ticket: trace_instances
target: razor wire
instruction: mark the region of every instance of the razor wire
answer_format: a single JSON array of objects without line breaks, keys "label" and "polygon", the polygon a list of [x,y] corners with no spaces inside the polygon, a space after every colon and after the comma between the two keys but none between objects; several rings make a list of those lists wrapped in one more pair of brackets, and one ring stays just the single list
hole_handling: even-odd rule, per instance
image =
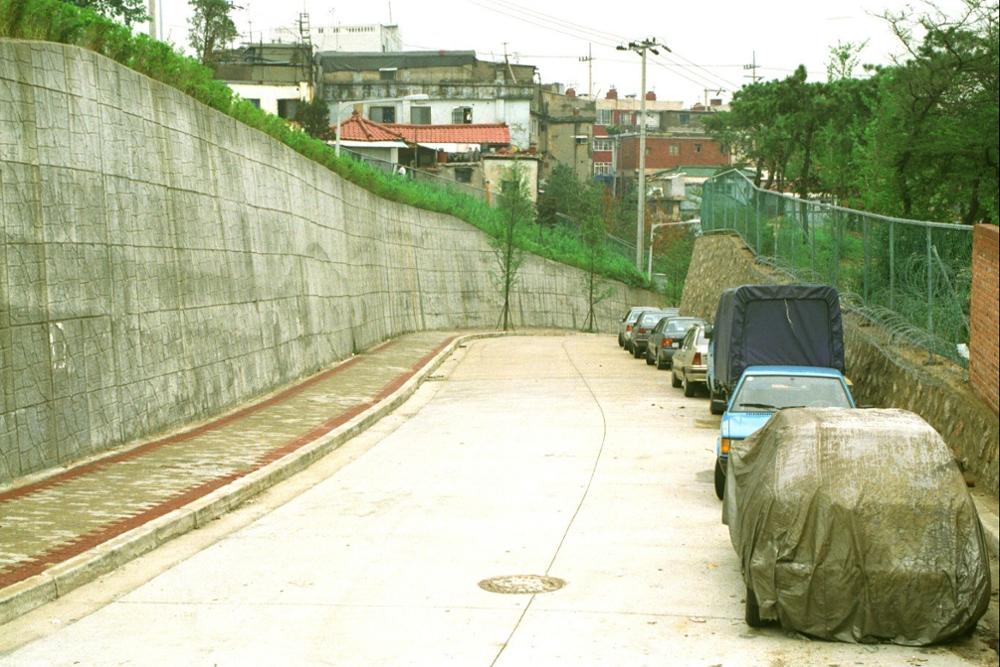
[{"label": "razor wire", "polygon": [[891,344],[906,343],[966,365],[968,360],[960,351],[968,341],[969,329],[968,313],[971,278],[972,227],[965,225],[904,219],[875,214],[758,188],[741,171],[731,170],[715,176],[704,184],[701,210],[702,226],[705,231],[734,230],[761,261],[788,273],[797,280],[833,285],[841,293],[847,309],[884,328]]}]

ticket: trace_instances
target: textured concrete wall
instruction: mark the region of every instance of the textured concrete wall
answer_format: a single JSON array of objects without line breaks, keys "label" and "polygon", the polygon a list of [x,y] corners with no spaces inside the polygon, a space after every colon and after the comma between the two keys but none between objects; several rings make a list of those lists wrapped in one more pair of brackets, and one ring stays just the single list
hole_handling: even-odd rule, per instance
[{"label": "textured concrete wall", "polygon": [[[854,384],[854,394],[860,404],[901,408],[916,412],[941,433],[962,466],[980,487],[998,494],[998,443],[1000,439],[1000,424],[997,417],[971,390],[965,381],[962,369],[944,358],[930,357],[925,351],[904,347],[889,340],[884,331],[848,314],[845,318],[845,348],[847,372]],[[713,319],[721,290],[743,284],[774,284],[791,282],[789,276],[757,263],[753,254],[737,235],[703,235],[696,242],[680,308],[681,312]]]},{"label": "textured concrete wall", "polygon": [[970,307],[970,349],[969,372],[971,386],[996,413],[1000,411],[1000,351],[997,344],[1000,339],[1000,229],[995,225],[977,225],[974,230],[971,302]]},{"label": "textured concrete wall", "polygon": [[[435,328],[495,328],[499,312],[493,256],[485,235],[460,220],[381,200],[261,134],[105,58],[72,46],[0,40],[0,456],[0,483],[212,414],[402,332]],[[531,256],[524,266],[515,305],[515,326],[580,327],[586,315],[582,272]],[[619,285],[601,307],[600,328],[610,331],[627,304],[654,299]]]}]

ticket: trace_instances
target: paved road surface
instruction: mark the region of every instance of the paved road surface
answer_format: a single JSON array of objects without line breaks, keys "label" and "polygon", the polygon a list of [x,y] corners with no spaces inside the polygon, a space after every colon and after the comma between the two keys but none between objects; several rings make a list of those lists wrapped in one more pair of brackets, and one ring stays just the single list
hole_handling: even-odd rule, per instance
[{"label": "paved road surface", "polygon": [[[402,409],[312,468],[212,526],[185,536],[1,630],[0,652],[33,640],[0,658],[2,665],[205,664],[463,665],[947,665],[996,664],[996,653],[982,651],[978,639],[945,648],[870,647],[812,641],[777,629],[751,630],[743,623],[741,575],[712,488],[712,451],[718,419],[710,417],[704,399],[686,399],[669,385],[669,376],[623,354],[610,336],[569,335],[486,339],[462,347]],[[531,574],[558,578],[567,582],[559,591],[509,596],[484,590],[477,583],[493,576]]]}]

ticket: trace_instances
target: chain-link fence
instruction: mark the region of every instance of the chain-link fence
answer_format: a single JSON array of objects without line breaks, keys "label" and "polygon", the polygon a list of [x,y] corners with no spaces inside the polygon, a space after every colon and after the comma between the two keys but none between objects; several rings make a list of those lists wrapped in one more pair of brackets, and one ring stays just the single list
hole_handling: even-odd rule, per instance
[{"label": "chain-link fence", "polygon": [[701,212],[703,231],[735,230],[762,260],[792,274],[799,280],[833,285],[840,291],[844,306],[886,327],[892,337],[964,363],[968,331],[968,309],[971,280],[971,226],[909,220],[867,213],[757,188],[742,172],[734,170],[717,175],[704,184]]}]

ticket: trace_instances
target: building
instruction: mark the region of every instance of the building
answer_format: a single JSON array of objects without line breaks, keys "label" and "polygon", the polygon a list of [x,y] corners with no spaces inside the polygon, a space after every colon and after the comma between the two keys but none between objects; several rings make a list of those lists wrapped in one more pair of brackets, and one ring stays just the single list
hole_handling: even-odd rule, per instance
[{"label": "building", "polygon": [[533,134],[537,139],[537,151],[541,158],[542,178],[547,178],[555,164],[562,164],[571,168],[580,180],[589,179],[593,171],[591,154],[595,117],[595,105],[592,99],[585,97],[578,97],[572,88],[562,92],[560,84],[549,84],[538,87],[532,118]]},{"label": "building", "polygon": [[[638,132],[642,101],[634,95],[629,95],[623,98],[619,98],[618,91],[612,87],[606,94],[604,98],[596,101],[596,125],[608,128],[611,134],[633,132]],[[662,116],[663,112],[683,110],[683,103],[679,101],[658,100],[655,92],[649,90],[646,94],[646,125],[647,131],[658,131],[664,129]]]},{"label": "building", "polygon": [[509,128],[512,146],[525,151],[531,146],[531,107],[535,94],[535,66],[480,61],[473,51],[337,52],[324,50],[317,58],[321,74],[321,94],[330,106],[332,114],[346,113],[345,103],[362,101],[362,113],[370,119],[382,123],[406,123],[424,125],[474,124],[504,124]]},{"label": "building", "polygon": [[266,111],[284,118],[294,118],[300,103],[313,101],[315,94],[316,71],[314,67],[312,47],[306,43],[261,43],[257,44],[245,44],[239,48],[221,52],[218,61],[213,65],[214,77],[224,82],[238,95]]}]

